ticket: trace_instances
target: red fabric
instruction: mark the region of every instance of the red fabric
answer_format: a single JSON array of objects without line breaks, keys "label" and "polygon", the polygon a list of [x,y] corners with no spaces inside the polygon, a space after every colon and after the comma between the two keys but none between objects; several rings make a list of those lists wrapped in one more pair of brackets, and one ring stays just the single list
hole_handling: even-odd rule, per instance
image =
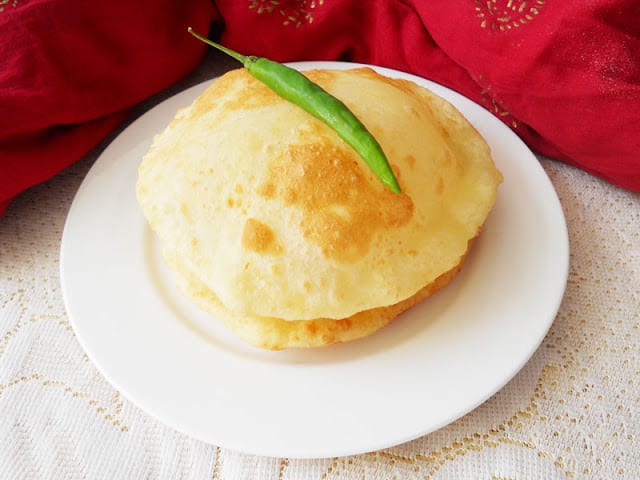
[{"label": "red fabric", "polygon": [[244,53],[270,57],[280,61],[307,59],[340,59],[382,65],[417,74],[452,88],[486,107],[512,128],[534,149],[543,154],[571,163],[623,188],[640,191],[640,2],[636,0],[563,0],[459,0],[437,1],[415,0],[325,0],[289,1],[253,0],[249,2],[218,0],[217,6],[227,26],[221,37],[224,44]]},{"label": "red fabric", "polygon": [[213,16],[213,4],[208,0],[173,1],[169,0],[140,0],[133,2],[88,2],[81,0],[13,0],[0,4],[0,38],[3,44],[0,59],[0,215],[11,198],[24,189],[48,178],[80,158],[125,119],[127,108],[172,84],[195,67],[202,56],[205,47],[194,40],[186,31],[188,24],[206,32]]},{"label": "red fabric", "polygon": [[81,157],[123,120],[128,107],[173,83],[197,65],[205,47],[185,33],[187,24],[204,33],[214,18],[223,19],[221,42],[243,53],[266,56],[280,61],[338,59],[388,66],[419,75],[453,88],[484,106],[510,126],[535,150],[579,167],[623,188],[640,191],[640,3],[636,0],[566,0],[558,3],[545,0],[451,0],[445,2],[416,0],[217,0],[214,5],[210,0],[140,0],[136,2],[87,2],[80,0],[11,0],[0,5],[0,37],[4,46],[0,61],[0,208],[22,190],[49,177]]}]

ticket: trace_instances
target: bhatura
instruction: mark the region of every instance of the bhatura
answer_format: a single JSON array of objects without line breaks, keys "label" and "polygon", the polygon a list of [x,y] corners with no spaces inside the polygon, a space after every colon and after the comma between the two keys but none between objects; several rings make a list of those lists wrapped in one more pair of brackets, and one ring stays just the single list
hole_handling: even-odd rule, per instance
[{"label": "bhatura", "polygon": [[183,293],[250,344],[269,349],[321,346],[368,336],[393,320],[397,315],[442,288],[455,276],[494,204],[502,176],[495,167],[485,140],[451,104],[411,81],[387,78],[366,67],[348,70],[312,70],[304,74],[345,103],[381,143],[403,191],[399,195],[386,188],[363,161],[334,131],[295,105],[282,99],[242,69],[234,70],[217,79],[190,106],[178,112],[165,131],[157,135],[139,167],[137,198]]}]

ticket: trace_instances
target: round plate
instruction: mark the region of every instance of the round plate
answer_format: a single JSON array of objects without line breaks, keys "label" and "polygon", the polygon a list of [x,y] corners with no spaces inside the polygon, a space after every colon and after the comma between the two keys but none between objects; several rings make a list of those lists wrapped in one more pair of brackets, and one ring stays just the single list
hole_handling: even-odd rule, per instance
[{"label": "round plate", "polygon": [[[222,323],[197,309],[180,296],[160,257],[156,241],[136,203],[137,168],[154,135],[163,130],[178,109],[189,104],[210,82],[197,85],[157,105],[120,134],[97,160],[78,191],[67,218],[61,248],[61,277],[64,299],[73,328],[85,351],[108,381],[142,409],[173,428],[212,444],[250,453],[283,457],[332,457],[371,451],[408,441],[446,425],[479,405],[509,381],[534,353],[552,323],[562,299],[568,272],[568,237],[563,213],[552,185],[533,154],[516,135],[483,108],[448,89],[418,77],[388,69],[373,67],[384,75],[408,79],[426,87],[455,104],[489,142],[495,162],[505,177],[495,206],[460,275],[440,293],[406,312],[378,333],[363,340],[318,349],[268,352],[245,345],[226,330]],[[354,64],[331,62],[294,63],[295,68],[351,68]]]}]

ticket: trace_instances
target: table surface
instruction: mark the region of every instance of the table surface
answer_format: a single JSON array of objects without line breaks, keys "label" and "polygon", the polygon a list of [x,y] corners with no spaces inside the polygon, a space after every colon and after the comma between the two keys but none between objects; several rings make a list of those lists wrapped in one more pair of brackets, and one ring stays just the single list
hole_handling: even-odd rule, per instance
[{"label": "table surface", "polygon": [[[538,157],[558,193],[567,220],[571,249],[568,285],[558,315],[539,349],[515,378],[477,409],[438,431],[397,447],[355,456],[314,460],[258,457],[203,443],[166,427],[130,403],[103,378],[79,346],[64,310],[59,277],[59,248],[66,216],[76,191],[94,161],[125,125],[78,162],[49,181],[20,194],[0,220],[0,469],[0,478],[128,479],[132,478],[225,479],[247,478],[282,479],[376,479],[399,478],[442,479],[456,478],[493,479],[640,478],[640,195],[614,187],[566,164]],[[199,68],[178,84],[133,109],[131,121],[164,98],[231,68],[233,63],[211,52]]]}]

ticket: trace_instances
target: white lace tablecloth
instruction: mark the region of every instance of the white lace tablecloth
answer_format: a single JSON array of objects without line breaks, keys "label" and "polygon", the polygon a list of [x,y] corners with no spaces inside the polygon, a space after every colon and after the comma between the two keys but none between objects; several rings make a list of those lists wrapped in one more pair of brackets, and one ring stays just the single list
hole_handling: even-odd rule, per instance
[{"label": "white lace tablecloth", "polygon": [[[75,193],[103,144],[81,161],[45,184],[36,186],[15,200],[0,221],[0,479],[393,479],[480,479],[491,480],[554,479],[640,479],[640,196],[613,187],[577,169],[546,159],[540,159],[558,193],[567,219],[571,251],[569,280],[564,300],[550,332],[534,356],[511,382],[477,409],[439,431],[395,448],[351,457],[310,460],[257,457],[203,443],[172,430],[145,414],[109,385],[81,349],[70,326],[62,300],[59,276],[59,249],[65,218]],[[135,110],[136,115],[163,97],[210,76],[228,66],[213,55],[207,64],[178,86]]]}]

